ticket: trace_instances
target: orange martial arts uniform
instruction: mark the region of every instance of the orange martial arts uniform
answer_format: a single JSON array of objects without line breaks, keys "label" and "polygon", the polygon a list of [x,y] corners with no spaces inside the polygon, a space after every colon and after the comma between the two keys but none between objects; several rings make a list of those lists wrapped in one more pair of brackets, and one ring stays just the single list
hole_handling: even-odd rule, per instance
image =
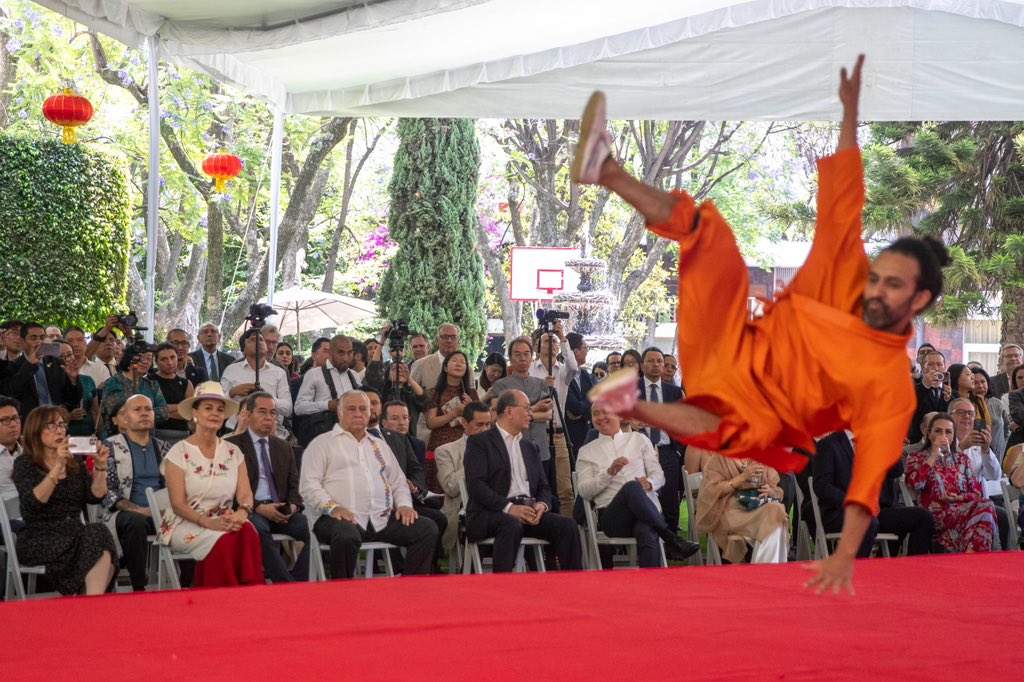
[{"label": "orange martial arts uniform", "polygon": [[769,304],[762,319],[748,320],[748,271],[729,226],[710,200],[697,207],[691,196],[681,192],[669,222],[647,228],[679,243],[678,356],[687,389],[687,402],[722,417],[718,431],[676,439],[735,458],[750,457],[783,471],[801,470],[815,450],[813,437],[848,428],[855,433],[857,449],[847,503],[856,502],[877,515],[880,489],[887,470],[899,459],[915,406],[915,395],[907,368],[909,335],[896,335],[871,328],[861,319],[862,299],[869,267],[862,239],[861,215],[864,203],[863,167],[859,150],[851,148],[819,161],[818,227],[808,259],[788,288]]}]

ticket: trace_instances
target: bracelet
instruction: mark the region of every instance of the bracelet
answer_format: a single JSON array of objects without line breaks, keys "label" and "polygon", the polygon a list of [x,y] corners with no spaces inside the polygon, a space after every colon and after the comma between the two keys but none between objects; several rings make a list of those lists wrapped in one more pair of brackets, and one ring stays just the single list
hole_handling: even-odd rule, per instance
[{"label": "bracelet", "polygon": [[103,468],[95,467],[94,466],[94,471],[105,472],[108,470],[108,467]]}]

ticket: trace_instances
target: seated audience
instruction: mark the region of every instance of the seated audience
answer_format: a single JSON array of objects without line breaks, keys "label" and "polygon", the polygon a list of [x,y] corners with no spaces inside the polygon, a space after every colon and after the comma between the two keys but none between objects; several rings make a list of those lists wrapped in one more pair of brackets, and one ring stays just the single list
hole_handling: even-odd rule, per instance
[{"label": "seated audience", "polygon": [[464,432],[463,437],[439,447],[435,452],[435,458],[438,475],[438,481],[444,491],[444,502],[441,510],[447,519],[447,530],[442,538],[444,548],[450,552],[458,541],[459,517],[461,506],[461,496],[459,481],[465,477],[463,461],[468,437],[481,433],[490,429],[493,423],[490,407],[480,402],[471,402],[463,408]]},{"label": "seated audience", "polygon": [[722,550],[723,559],[735,564],[743,562],[747,556],[748,539],[753,541],[752,563],[785,563],[788,558],[788,536],[789,518],[782,502],[783,492],[779,484],[779,475],[776,470],[750,459],[735,459],[713,454],[704,465],[702,481],[696,504],[696,521],[698,530],[711,533],[715,541]]},{"label": "seated audience", "polygon": [[609,367],[605,361],[598,361],[593,364],[591,373],[593,376],[596,384],[603,380],[609,374]]},{"label": "seated audience", "polygon": [[432,520],[420,517],[412,507],[412,499],[404,474],[386,442],[367,433],[370,417],[370,400],[363,391],[353,390],[344,394],[340,401],[338,423],[331,431],[316,437],[304,451],[300,482],[300,490],[305,504],[318,512],[313,530],[320,542],[330,547],[329,566],[333,579],[352,578],[356,570],[360,545],[369,541],[383,541],[406,548],[404,575],[426,574],[431,571],[439,532]]},{"label": "seated audience", "polygon": [[281,342],[277,346],[274,358],[277,365],[285,369],[288,377],[289,383],[299,377],[298,369],[299,365],[294,356],[293,349],[289,343]]},{"label": "seated audience", "polygon": [[628,368],[634,369],[639,374],[641,373],[642,359],[641,353],[634,349],[628,349],[622,353],[621,366],[623,369]]},{"label": "seated audience", "polygon": [[[291,445],[276,435],[278,413],[274,396],[264,391],[250,393],[245,400],[244,409],[247,427],[245,432],[229,436],[224,440],[237,446],[244,456],[249,485],[254,497],[254,512],[249,519],[259,535],[262,555],[264,575],[273,582],[309,581],[309,522],[302,512],[303,508],[299,488],[298,473]],[[279,544],[273,539],[273,534],[284,534],[301,543],[302,547],[291,570],[286,567]]]},{"label": "seated audience", "polygon": [[113,537],[103,524],[83,524],[82,512],[86,504],[99,504],[107,493],[108,448],[100,442],[97,446],[94,461],[95,476],[70,452],[67,434],[68,413],[61,407],[40,406],[29,412],[24,429],[24,454],[14,460],[13,479],[18,493],[24,526],[17,536],[16,548],[20,563],[30,566],[45,566],[46,577],[61,595],[85,594],[93,595],[105,593],[116,574],[116,550]]},{"label": "seated audience", "polygon": [[83,355],[86,360],[80,370],[82,375],[90,376],[95,384],[97,391],[101,391],[109,378],[118,374],[117,360],[115,356],[117,345],[117,332],[111,329],[105,332],[101,330],[93,334],[84,351]]},{"label": "seated audience", "polygon": [[6,370],[8,395],[19,401],[22,419],[26,418],[29,412],[37,406],[60,406],[69,412],[80,407],[82,388],[78,381],[77,371],[71,368],[74,378],[69,374],[59,356],[59,349],[52,355],[43,356],[39,353],[44,337],[44,327],[39,323],[27,322],[21,328],[21,335],[24,342],[24,354],[8,364]]},{"label": "seated audience", "polygon": [[339,335],[332,338],[329,345],[330,353],[330,360],[319,368],[307,372],[304,376],[295,403],[296,418],[294,424],[296,436],[301,444],[307,445],[318,435],[329,432],[337,422],[339,397],[360,386],[360,379],[350,367],[353,351],[353,342],[350,337]]},{"label": "seated audience", "polygon": [[0,395],[0,499],[15,496],[17,491],[12,478],[14,462],[23,452],[20,441],[22,426],[19,410],[20,406],[15,399]]},{"label": "seated audience", "polygon": [[479,395],[488,392],[495,382],[507,375],[507,362],[504,356],[499,353],[491,353],[485,358],[483,370],[480,374],[477,383],[477,389]]},{"label": "seated audience", "polygon": [[920,492],[920,503],[931,512],[935,523],[936,541],[948,550],[955,552],[978,552],[991,550],[996,528],[994,504],[984,495],[981,482],[975,475],[969,459],[960,449],[956,438],[954,417],[945,413],[938,413],[931,419],[926,435],[925,450],[909,454],[905,481],[909,487]]},{"label": "seated audience", "polygon": [[986,405],[989,418],[989,426],[992,436],[991,448],[997,457],[1001,458],[1005,454],[1007,440],[1010,434],[1010,421],[1007,407],[1003,404],[1001,400],[993,395],[990,390],[989,376],[983,368],[972,368],[974,388],[974,394]]},{"label": "seated audience", "polygon": [[382,409],[381,426],[392,432],[403,435],[412,447],[414,454],[425,474],[426,462],[426,443],[411,434],[411,427],[414,422],[409,409],[390,409],[387,405],[393,405],[398,401],[389,401]]},{"label": "seated audience", "polygon": [[[846,494],[851,481],[855,451],[855,440],[851,431],[835,432],[817,442],[817,455],[812,460],[813,484],[818,501],[825,532],[836,533],[842,531]],[[875,537],[879,533],[896,534],[901,544],[905,536],[909,536],[907,554],[912,555],[929,554],[934,528],[934,522],[928,510],[921,507],[896,506],[893,482],[904,474],[905,468],[902,459],[888,471],[880,493],[878,517],[873,518],[857,555],[861,558],[870,556]]]},{"label": "seated audience", "polygon": [[1024,365],[1020,365],[1013,370],[1012,375],[1013,382],[1010,391],[1004,395],[1002,399],[1007,408],[1011,421],[1019,427],[1024,426]]},{"label": "seated audience", "polygon": [[189,380],[178,374],[178,352],[172,345],[164,343],[157,347],[154,353],[156,361],[156,373],[151,371],[150,377],[156,380],[167,404],[168,418],[156,423],[156,436],[172,445],[190,435],[188,422],[182,419],[178,411],[178,406],[184,399],[194,396],[194,386]]},{"label": "seated audience", "polygon": [[183,329],[177,328],[167,331],[166,341],[175,351],[177,358],[175,370],[178,375],[191,383],[194,388],[199,384],[209,380],[205,366],[198,364],[189,352],[191,345],[191,338],[188,332]]},{"label": "seated audience", "polygon": [[954,419],[958,448],[969,460],[975,478],[980,481],[984,495],[993,499],[994,511],[997,521],[1001,547],[1006,548],[1009,537],[1009,525],[1008,514],[1002,505],[1001,488],[998,482],[1003,475],[1000,461],[991,448],[991,433],[987,426],[978,429],[982,421],[974,410],[976,405],[965,398],[957,398],[950,402],[950,411]]},{"label": "seated audience", "polygon": [[104,384],[100,402],[101,414],[100,437],[105,439],[117,432],[112,420],[114,410],[125,402],[128,397],[135,394],[141,394],[150,398],[154,405],[155,417],[158,422],[166,420],[169,416],[166,402],[158,382],[146,375],[152,366],[152,352],[138,353],[126,352],[118,363],[118,374],[109,378]]},{"label": "seated audience", "polygon": [[[249,520],[253,513],[253,495],[243,454],[238,446],[217,436],[227,419],[238,413],[238,404],[226,397],[220,383],[211,380],[196,387],[195,395],[179,404],[180,415],[193,422],[195,431],[190,437],[175,444],[163,459],[160,469],[165,479],[171,509],[165,509],[160,526],[159,540],[176,552],[187,554],[196,561],[194,585],[208,587],[264,583],[259,535]],[[237,499],[238,509],[233,509]]]},{"label": "seated audience", "polygon": [[[658,493],[666,519],[674,533],[679,530],[679,509],[684,486],[681,478],[685,455],[688,448],[678,441],[669,437],[668,432],[647,425],[644,429],[657,451],[661,468],[666,478]],[[640,375],[638,379],[638,389],[642,400],[661,403],[674,403],[682,399],[682,391],[674,384],[663,382],[663,353],[657,348],[651,347],[644,350],[641,356]],[[623,358],[631,357],[628,350]]]},{"label": "seated audience", "polygon": [[122,563],[128,570],[133,590],[144,591],[148,582],[147,567],[150,544],[147,536],[156,532],[146,493],[147,487],[158,491],[166,486],[159,467],[171,445],[151,437],[155,421],[152,401],[146,396],[137,394],[130,397],[114,411],[113,418],[119,432],[104,443],[111,450],[107,475],[107,493],[103,501],[104,511],[102,519],[117,538],[121,551]]},{"label": "seated audience", "polygon": [[608,354],[605,361],[606,369],[609,374],[618,371],[622,366],[622,353],[617,352],[613,352]]},{"label": "seated audience", "polygon": [[664,361],[662,375],[662,380],[665,384],[680,385],[680,381],[677,381],[678,362],[675,356],[667,353],[663,358]]},{"label": "seated audience", "polygon": [[437,471],[433,453],[440,446],[460,439],[463,434],[463,422],[462,415],[465,404],[480,400],[476,390],[471,387],[471,372],[467,356],[462,351],[454,351],[444,359],[438,379],[430,394],[430,404],[425,413],[427,425],[430,430],[430,436],[427,443],[426,472],[427,486],[430,491],[439,494],[443,492],[437,480]]},{"label": "seated audience", "polygon": [[600,434],[598,438],[580,449],[577,462],[579,496],[595,503],[598,529],[613,538],[635,538],[640,567],[656,567],[661,565],[660,539],[664,541],[667,557],[681,561],[687,559],[700,549],[699,544],[690,542],[676,535],[665,520],[656,491],[665,483],[657,452],[646,435],[638,432],[622,433],[619,417],[604,410],[599,402],[592,410],[594,426]]},{"label": "seated audience", "polygon": [[[273,356],[258,329],[250,328],[242,337],[240,341],[243,351],[244,359],[228,366],[224,371],[220,382],[229,397],[235,400],[241,400],[256,390],[256,373],[257,347],[259,358],[259,388],[275,397],[278,424],[282,425],[285,418],[292,414],[292,402],[286,371],[269,361]],[[229,426],[233,426],[235,422],[229,422]]]},{"label": "seated audience", "polygon": [[537,446],[522,435],[530,426],[531,405],[523,391],[511,390],[500,394],[497,407],[498,415],[496,427],[468,438],[464,461],[468,493],[466,527],[467,537],[474,542],[493,537],[493,572],[512,572],[522,536],[541,538],[552,544],[562,570],[579,570],[582,566],[582,548],[576,524],[571,518],[549,512],[553,503],[552,491],[542,466]]}]

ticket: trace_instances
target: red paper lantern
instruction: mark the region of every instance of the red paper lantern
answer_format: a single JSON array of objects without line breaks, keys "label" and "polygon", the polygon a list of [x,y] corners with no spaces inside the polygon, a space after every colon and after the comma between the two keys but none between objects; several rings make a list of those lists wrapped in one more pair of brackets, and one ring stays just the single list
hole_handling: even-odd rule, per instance
[{"label": "red paper lantern", "polygon": [[91,101],[68,88],[61,93],[50,97],[43,103],[43,114],[50,122],[63,127],[63,143],[68,144],[77,143],[77,138],[74,128],[89,122],[94,112]]},{"label": "red paper lantern", "polygon": [[242,169],[242,160],[238,157],[227,153],[225,149],[219,153],[208,156],[203,162],[202,166],[203,172],[215,179],[215,188],[218,193],[224,193],[226,189],[226,181],[237,177]]}]

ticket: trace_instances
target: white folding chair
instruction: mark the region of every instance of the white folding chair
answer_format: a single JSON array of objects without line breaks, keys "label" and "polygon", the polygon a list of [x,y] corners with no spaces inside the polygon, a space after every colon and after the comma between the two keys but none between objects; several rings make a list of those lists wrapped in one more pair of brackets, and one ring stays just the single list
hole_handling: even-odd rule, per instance
[{"label": "white folding chair", "polygon": [[[384,542],[365,542],[360,545],[360,554],[366,556],[359,559],[363,562],[363,577],[369,579],[375,577],[375,560],[376,552],[381,551],[386,577],[395,577],[395,573],[390,553],[390,549],[398,549],[397,545]],[[327,579],[322,553],[331,551],[329,545],[322,545],[316,536],[313,527],[318,517],[316,512],[311,505],[307,505],[305,509],[310,529],[310,582],[326,581]],[[355,575],[359,575],[359,568],[357,567]]]},{"label": "white folding chair", "polygon": [[[822,522],[818,500],[813,484],[813,475],[807,479],[811,497],[812,509],[816,526],[815,551],[814,559],[823,559],[828,558],[833,550],[831,543],[837,542],[842,533],[826,533]],[[890,558],[889,542],[898,542],[899,538],[896,534],[878,533],[875,537],[874,544],[880,546],[883,557]]]},{"label": "white folding chair", "polygon": [[916,491],[912,491],[905,480],[905,476],[901,476],[897,479],[905,507],[911,507],[917,506],[918,502],[918,498]]},{"label": "white folding chair", "polygon": [[[158,535],[153,535],[153,541],[157,548],[158,555],[157,568],[157,590],[169,589],[178,590],[182,589],[178,572],[177,562],[192,559],[190,555],[173,551],[169,546],[160,542]],[[147,486],[146,494],[154,524],[158,529],[162,523],[164,511],[170,509],[169,497],[166,488],[155,491]]]},{"label": "white folding chair", "polygon": [[1021,490],[1011,485],[1007,477],[1002,477],[1000,481],[1002,491],[1004,508],[1008,516],[1009,528],[1008,547],[1003,548],[1007,550],[1020,550],[1020,532],[1018,527],[1018,523],[1020,506]]},{"label": "white folding chair", "polygon": [[[11,527],[11,520],[21,518],[20,503],[19,499],[16,495],[4,498],[0,504],[0,529],[3,539],[6,558],[5,565],[6,586],[5,593],[5,599],[9,601],[16,599],[55,597],[60,596],[57,592],[36,593],[36,578],[40,575],[45,575],[45,567],[39,566],[23,566],[19,562],[15,545],[15,536]],[[28,589],[22,583],[22,575],[27,575]]]},{"label": "white folding chair", "polygon": [[[543,547],[550,544],[546,541],[538,538],[522,537],[515,565],[514,572],[526,572],[525,547],[529,546],[533,547],[536,564],[538,572],[546,572]],[[474,542],[469,540],[467,536],[463,553],[464,560],[463,569],[463,574],[470,574],[474,571],[483,574],[483,566],[479,546],[484,545],[494,545],[494,537]],[[461,513],[465,515],[468,499],[468,492],[465,477],[459,479],[461,502]]]},{"label": "white folding chair", "polygon": [[[608,536],[603,532],[597,529],[597,519],[592,500],[582,499],[586,523],[585,530],[587,553],[588,570],[602,570],[599,547],[603,545],[615,547],[626,547],[629,553],[629,567],[638,567],[638,562],[636,550],[637,546],[635,538],[613,538]],[[662,567],[667,567],[667,558],[665,554],[663,542],[659,539]],[[572,472],[572,481],[574,490],[578,490],[578,473]]]}]

